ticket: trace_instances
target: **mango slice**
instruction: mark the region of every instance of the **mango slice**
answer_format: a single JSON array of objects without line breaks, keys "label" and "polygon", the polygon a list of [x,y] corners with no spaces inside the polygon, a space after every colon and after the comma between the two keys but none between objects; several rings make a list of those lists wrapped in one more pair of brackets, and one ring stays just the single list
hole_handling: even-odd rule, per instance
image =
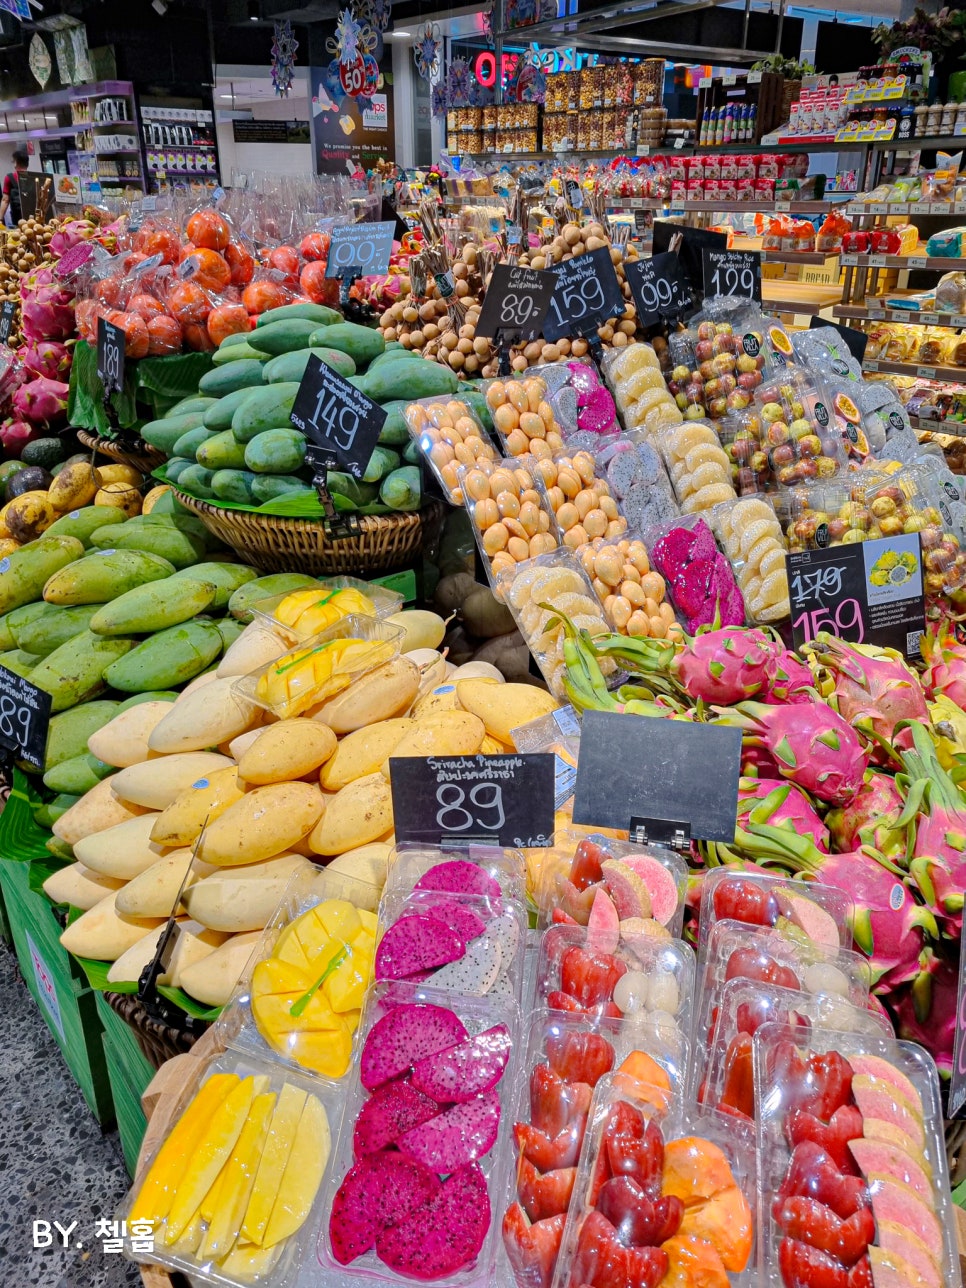
[{"label": "mango slice", "polygon": [[273,1115],[241,1229],[245,1242],[261,1246],[292,1146],[295,1134],[307,1097],[306,1092],[286,1082],[281,1092]]},{"label": "mango slice", "polygon": [[251,1110],[232,1153],[218,1181],[218,1201],[198,1254],[201,1260],[220,1260],[228,1253],[237,1237],[255,1178],[256,1168],[263,1149],[277,1097],[272,1093],[263,1093],[254,1099]]},{"label": "mango slice", "polygon": [[190,1157],[189,1165],[175,1195],[168,1218],[168,1238],[174,1240],[180,1237],[197,1211],[234,1147],[247,1119],[255,1092],[255,1078],[247,1077],[232,1090],[210,1118],[201,1142]]},{"label": "mango slice", "polygon": [[331,1148],[331,1135],[324,1107],[316,1097],[310,1095],[305,1103],[264,1238],[264,1247],[269,1248],[296,1233],[307,1217],[322,1179]]}]

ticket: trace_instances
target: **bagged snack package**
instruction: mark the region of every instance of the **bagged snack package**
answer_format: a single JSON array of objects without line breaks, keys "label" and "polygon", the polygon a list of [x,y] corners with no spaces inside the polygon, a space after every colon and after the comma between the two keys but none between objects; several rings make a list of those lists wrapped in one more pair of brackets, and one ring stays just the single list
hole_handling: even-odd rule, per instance
[{"label": "bagged snack package", "polygon": [[935,304],[937,311],[959,314],[966,313],[966,274],[957,271],[944,274],[940,279],[936,287],[935,296]]}]

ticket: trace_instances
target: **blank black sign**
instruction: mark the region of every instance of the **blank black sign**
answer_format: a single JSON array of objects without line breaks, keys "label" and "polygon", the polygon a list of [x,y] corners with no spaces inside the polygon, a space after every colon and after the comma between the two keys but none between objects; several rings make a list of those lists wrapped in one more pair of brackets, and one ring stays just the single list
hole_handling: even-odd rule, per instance
[{"label": "blank black sign", "polygon": [[733,843],[736,824],[742,737],[739,729],[642,716],[589,711],[583,717],[573,813],[574,823],[628,830],[631,818],[669,820],[689,823],[693,838]]}]

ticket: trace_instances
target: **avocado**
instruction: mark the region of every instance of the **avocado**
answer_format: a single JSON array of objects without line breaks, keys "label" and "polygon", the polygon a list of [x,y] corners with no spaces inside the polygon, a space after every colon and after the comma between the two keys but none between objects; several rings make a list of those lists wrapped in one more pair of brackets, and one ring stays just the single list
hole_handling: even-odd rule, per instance
[{"label": "avocado", "polygon": [[45,469],[39,466],[30,466],[20,470],[7,480],[5,488],[5,498],[8,502],[28,491],[47,491],[52,483],[52,475]]},{"label": "avocado", "polygon": [[38,438],[26,444],[21,451],[21,461],[26,466],[38,466],[50,470],[66,458],[66,452],[60,439],[55,437]]}]

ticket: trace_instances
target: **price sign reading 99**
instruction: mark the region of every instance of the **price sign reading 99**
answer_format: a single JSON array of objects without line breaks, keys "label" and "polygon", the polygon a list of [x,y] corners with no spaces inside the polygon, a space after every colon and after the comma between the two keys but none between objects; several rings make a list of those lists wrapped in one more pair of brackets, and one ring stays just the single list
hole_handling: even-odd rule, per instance
[{"label": "price sign reading 99", "polygon": [[476,328],[477,337],[495,337],[499,332],[529,340],[540,334],[554,290],[555,282],[552,273],[508,264],[497,264],[494,269]]},{"label": "price sign reading 99", "polygon": [[325,273],[325,278],[349,278],[387,273],[395,231],[395,221],[337,225],[332,229],[330,246]]},{"label": "price sign reading 99", "polygon": [[648,326],[682,313],[692,302],[691,289],[681,270],[678,255],[674,252],[654,254],[651,258],[628,262],[624,267],[636,303],[639,321],[642,326]]},{"label": "price sign reading 99", "polygon": [[309,359],[290,414],[291,423],[312,442],[325,449],[340,467],[358,479],[363,475],[387,416],[386,411],[357,389],[314,354]]},{"label": "price sign reading 99", "polygon": [[703,249],[703,278],[705,295],[745,297],[761,303],[761,254],[756,251],[735,251],[711,249]]},{"label": "price sign reading 99", "polygon": [[37,768],[41,768],[44,762],[52,700],[51,694],[33,685],[28,680],[0,665],[0,745]]},{"label": "price sign reading 99", "polygon": [[622,316],[626,305],[608,247],[603,247],[589,253],[556,265],[550,270],[555,278],[554,290],[543,329],[545,339],[552,342],[565,336],[589,335],[608,318]]}]

